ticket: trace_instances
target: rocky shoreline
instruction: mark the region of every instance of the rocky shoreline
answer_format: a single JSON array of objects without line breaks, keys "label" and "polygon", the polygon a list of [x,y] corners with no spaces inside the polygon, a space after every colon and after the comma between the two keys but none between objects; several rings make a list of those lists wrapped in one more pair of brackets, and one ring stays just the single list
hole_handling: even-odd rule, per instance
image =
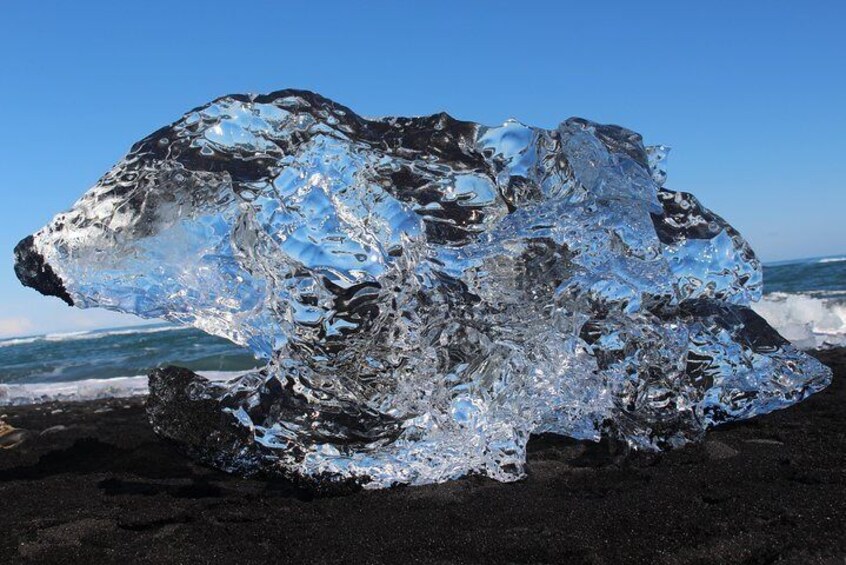
[{"label": "rocky shoreline", "polygon": [[348,496],[317,498],[287,482],[236,478],[195,464],[152,433],[140,398],[0,408],[0,418],[8,425],[0,451],[0,562],[99,562],[146,563],[277,562],[600,563],[640,562],[647,563],[843,563],[846,548],[846,348],[815,353],[835,374],[830,388],[789,409],[713,430],[704,444],[660,455],[620,455],[605,446],[549,437],[535,438],[530,445],[528,479],[507,485],[475,477],[433,486],[359,492]]}]

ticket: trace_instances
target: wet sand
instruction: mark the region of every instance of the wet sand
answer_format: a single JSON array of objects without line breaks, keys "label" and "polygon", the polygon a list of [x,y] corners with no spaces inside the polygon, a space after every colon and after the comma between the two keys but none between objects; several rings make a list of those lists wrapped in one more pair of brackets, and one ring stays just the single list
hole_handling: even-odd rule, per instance
[{"label": "wet sand", "polygon": [[147,423],[141,399],[48,404],[30,407],[0,408],[0,419],[21,431],[4,437],[21,443],[0,453],[0,563],[32,562],[207,563],[227,562],[408,563],[740,563],[846,563],[846,349],[817,354],[836,371],[832,387],[793,408],[711,431],[705,443],[666,454],[621,456],[603,445],[549,437],[535,438],[530,445],[529,478],[509,485],[475,477],[432,486],[361,492],[346,496],[317,498],[284,482],[233,477],[193,463],[155,436]]}]

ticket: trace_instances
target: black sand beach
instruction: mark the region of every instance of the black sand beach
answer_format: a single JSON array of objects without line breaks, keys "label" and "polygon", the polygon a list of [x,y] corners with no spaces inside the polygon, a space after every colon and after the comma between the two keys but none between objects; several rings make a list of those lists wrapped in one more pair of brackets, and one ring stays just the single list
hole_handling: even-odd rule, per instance
[{"label": "black sand beach", "polygon": [[816,354],[836,370],[832,387],[793,408],[713,431],[704,444],[661,455],[614,456],[607,446],[540,437],[530,444],[529,478],[510,485],[474,477],[441,485],[363,492],[341,497],[315,498],[287,483],[236,478],[194,464],[152,433],[140,399],[0,409],[0,419],[27,432],[19,446],[0,450],[0,563],[31,562],[210,563],[214,562],[519,563],[845,563],[846,552],[846,349]]}]

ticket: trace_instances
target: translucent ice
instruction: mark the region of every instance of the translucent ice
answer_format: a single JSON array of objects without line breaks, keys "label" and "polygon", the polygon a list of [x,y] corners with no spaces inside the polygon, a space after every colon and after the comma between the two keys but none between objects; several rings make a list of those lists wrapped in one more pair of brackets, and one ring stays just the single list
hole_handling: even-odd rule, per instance
[{"label": "translucent ice", "polygon": [[180,442],[200,458],[237,472],[269,471],[321,484],[358,483],[371,488],[442,481],[475,471],[503,481],[522,477],[529,434],[543,431],[597,441],[604,433],[646,450],[666,449],[699,439],[708,427],[785,407],[828,385],[831,373],[816,360],[796,350],[747,307],[762,292],[760,263],[738,232],[688,194],[664,190],[666,147],[645,148],[638,133],[574,118],[549,131],[512,121],[490,128],[445,115],[370,120],[313,93],[289,90],[261,96],[230,95],[197,109],[144,139],[71,208],[16,248],[18,276],[26,284],[80,307],[100,307],[192,325],[246,346],[268,362],[264,369],[221,385],[172,367],[151,374],[149,412],[157,432]]}]

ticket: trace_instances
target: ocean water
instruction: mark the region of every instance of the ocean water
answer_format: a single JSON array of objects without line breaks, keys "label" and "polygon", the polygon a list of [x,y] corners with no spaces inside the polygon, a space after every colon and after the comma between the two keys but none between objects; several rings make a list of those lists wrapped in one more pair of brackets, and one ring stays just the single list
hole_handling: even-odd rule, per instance
[{"label": "ocean water", "polygon": [[[59,399],[68,400],[139,395],[147,392],[146,374],[153,368],[172,364],[186,367],[212,379],[228,379],[261,365],[250,352],[223,339],[211,336],[197,330],[164,324],[146,326],[24,337],[0,340],[0,405],[21,404]],[[764,266],[764,299],[753,308],[785,337],[801,348],[806,349],[846,346],[846,255],[773,263]]]},{"label": "ocean water", "polygon": [[79,332],[42,335],[0,340],[0,404],[21,404],[51,400],[77,400],[93,398],[133,396],[147,392],[147,375],[151,369],[172,364],[187,367],[211,379],[228,379],[261,365],[249,351],[223,339],[209,335],[195,329],[162,324]]},{"label": "ocean water", "polygon": [[846,255],[770,263],[764,266],[764,299],[752,307],[786,338],[802,349],[810,349],[846,346]]}]

